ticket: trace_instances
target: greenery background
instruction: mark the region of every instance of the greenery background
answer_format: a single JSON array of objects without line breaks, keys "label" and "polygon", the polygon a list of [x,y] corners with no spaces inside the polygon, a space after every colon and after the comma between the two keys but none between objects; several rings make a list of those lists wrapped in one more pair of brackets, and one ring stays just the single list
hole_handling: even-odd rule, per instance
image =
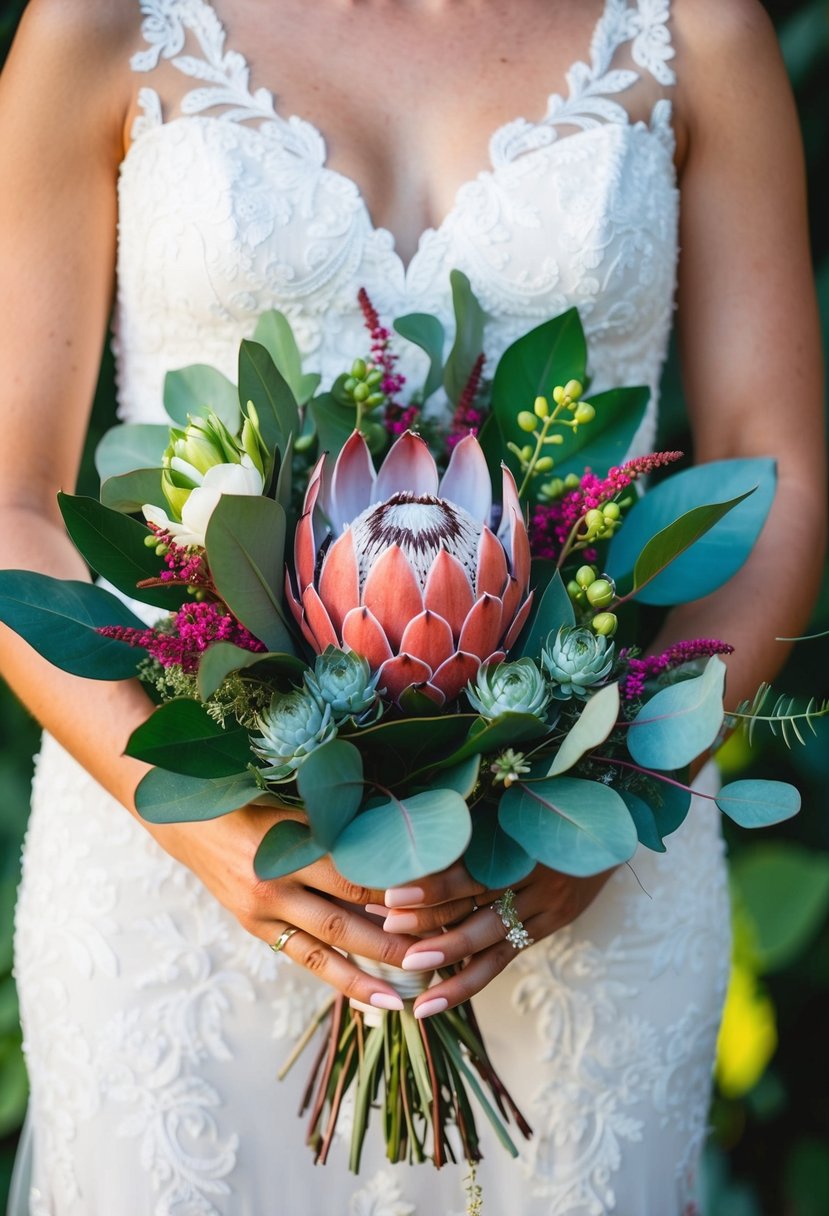
[{"label": "greenery background", "polygon": [[[736,971],[740,981],[729,1001],[706,1159],[707,1216],[829,1216],[829,1095],[818,1078],[827,1076],[826,1009],[829,992],[829,764],[826,728],[818,727],[819,737],[791,750],[766,734],[751,750],[740,735],[727,744],[720,762],[730,770],[748,774],[753,768],[796,782],[804,794],[804,811],[794,820],[759,837],[733,830],[727,831],[733,877]],[[4,687],[0,687],[0,1126],[0,1205],[5,1202],[17,1135],[26,1103],[26,1082],[11,965],[12,918],[22,836],[25,829],[33,755],[38,747],[38,728]],[[815,264],[825,334],[829,336],[829,200],[829,2],[825,0],[768,0],[798,101],[807,153]],[[802,697],[828,694],[829,639],[802,644],[775,686]],[[88,453],[113,419],[112,359],[104,360],[81,482],[81,492],[95,493],[95,479]],[[676,360],[673,356],[665,373],[662,447],[687,444]],[[4,58],[26,0],[0,0],[0,64]],[[815,631],[829,628],[829,579],[824,579],[823,593],[812,623]],[[818,673],[823,673],[824,688],[814,687]]]}]

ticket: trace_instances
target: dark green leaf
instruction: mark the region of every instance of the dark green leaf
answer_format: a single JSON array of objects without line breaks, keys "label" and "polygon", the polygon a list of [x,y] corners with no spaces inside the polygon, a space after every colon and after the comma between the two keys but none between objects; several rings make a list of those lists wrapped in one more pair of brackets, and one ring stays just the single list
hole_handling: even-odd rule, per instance
[{"label": "dark green leaf", "polygon": [[474,879],[490,889],[495,890],[517,883],[534,869],[536,862],[518,843],[501,828],[498,819],[498,805],[485,804],[475,807],[472,812],[472,836],[464,856],[464,864]]},{"label": "dark green leaf", "polygon": [[829,911],[829,856],[792,842],[773,841],[742,848],[730,867],[732,881],[740,909],[751,918],[753,932],[752,948],[760,973],[779,970],[797,959],[816,937]]},{"label": "dark green leaf", "polygon": [[304,804],[315,841],[326,850],[331,850],[340,834],[356,815],[364,796],[363,762],[359,749],[345,740],[335,738],[312,751],[299,768],[297,774],[297,787]]},{"label": "dark green leaf", "polygon": [[[693,544],[704,535],[731,510],[748,497],[753,490],[727,501],[709,504],[694,508],[683,515],[651,538],[637,559],[634,571],[634,594],[639,595],[640,591],[645,587]],[[676,592],[683,593],[675,602],[682,602],[695,596],[687,594],[694,588],[676,587]]]},{"label": "dark green leaf", "polygon": [[149,771],[138,785],[135,798],[137,811],[146,821],[157,824],[205,821],[225,815],[256,801],[260,789],[251,773],[212,779],[206,779],[174,773],[155,767]]},{"label": "dark green leaf", "polygon": [[440,717],[410,718],[383,721],[359,731],[359,746],[365,757],[370,758],[372,773],[378,771],[386,784],[392,784],[410,776],[417,770],[427,772],[440,762],[441,754],[448,755],[464,738],[476,716],[453,714]]},{"label": "dark green leaf", "polygon": [[467,800],[471,796],[477,784],[481,765],[481,755],[475,755],[455,766],[442,769],[440,775],[441,787],[454,790]]},{"label": "dark green leaf", "polygon": [[218,642],[210,646],[200,657],[198,673],[198,688],[200,697],[207,701],[218,689],[229,674],[262,664],[264,677],[277,673],[300,680],[306,668],[305,663],[292,654],[273,652],[252,652],[227,642]]},{"label": "dark green leaf", "polygon": [[275,365],[287,383],[298,405],[304,405],[313,394],[321,379],[320,375],[315,373],[303,374],[301,356],[293,331],[287,318],[278,310],[269,310],[259,317],[252,339],[261,345],[268,351]]},{"label": "dark green leaf", "polygon": [[224,728],[214,721],[199,702],[186,698],[177,698],[159,707],[130,735],[125,754],[172,772],[203,778],[226,777],[244,773],[252,760],[248,732],[241,727]]},{"label": "dark green leaf", "polygon": [[169,426],[153,424],[119,424],[108,430],[101,439],[95,451],[95,465],[101,481],[142,469],[161,469],[163,454],[170,441]]},{"label": "dark green leaf", "polygon": [[242,340],[239,356],[239,401],[244,409],[251,400],[257,410],[262,437],[269,452],[277,448],[284,453],[291,435],[297,436],[300,431],[299,413],[296,400],[286,380],[279,371],[267,350],[257,342]]},{"label": "dark green leaf", "polygon": [[145,504],[152,504],[166,511],[170,509],[162,489],[161,468],[146,468],[107,478],[101,486],[100,498],[102,505],[117,511],[129,514],[140,512]]},{"label": "dark green leaf", "polygon": [[283,820],[270,828],[261,842],[254,859],[254,870],[259,880],[270,880],[279,878],[311,865],[325,856],[326,850],[314,840],[307,825],[291,820]]},{"label": "dark green leaf", "polygon": [[449,401],[456,405],[469,379],[475,363],[483,351],[483,340],[485,315],[472,290],[467,276],[457,269],[450,271],[450,279],[456,327],[455,339],[444,369],[443,382]]},{"label": "dark green leaf", "polygon": [[571,626],[575,624],[575,615],[573,606],[559,572],[555,571],[541,597],[533,606],[526,630],[522,634],[515,649],[516,655],[538,659],[543,645],[551,632],[557,632],[559,628],[565,625]]},{"label": "dark green leaf", "polygon": [[340,404],[331,393],[326,393],[314,398],[309,404],[309,410],[317,432],[319,453],[328,453],[330,460],[334,460],[354,430],[356,421],[356,414],[353,404]]},{"label": "dark green leaf", "polygon": [[453,752],[438,764],[441,769],[459,764],[471,757],[497,751],[502,748],[542,737],[549,729],[547,724],[534,715],[506,712],[488,722],[478,718],[471,726],[467,739]]},{"label": "dark green leaf", "polygon": [[587,465],[597,476],[604,476],[610,467],[623,463],[645,415],[651,391],[645,387],[616,388],[599,394],[589,394],[584,397],[595,407],[596,415],[591,423],[583,424],[574,432],[569,429],[562,430],[565,442],[554,450],[556,476],[564,477],[573,472],[581,475]]},{"label": "dark green leaf", "polygon": [[630,813],[636,828],[638,838],[641,844],[652,851],[661,852],[666,851],[653,811],[647,802],[629,790],[622,789],[617,791],[627,807]]},{"label": "dark green leaf", "polygon": [[423,387],[422,394],[424,403],[441,385],[443,376],[443,354],[445,338],[445,331],[439,319],[431,314],[414,313],[395,319],[393,328],[405,339],[421,348],[429,356],[430,366]]},{"label": "dark green leaf", "polygon": [[726,669],[724,663],[716,656],[711,656],[702,675],[673,684],[658,692],[644,705],[628,728],[627,737],[628,750],[636,763],[648,769],[675,770],[689,764],[714,743],[723,722],[723,695]]},{"label": "dark green leaf", "polygon": [[238,434],[242,422],[238,392],[232,382],[219,371],[208,365],[197,364],[166,373],[164,387],[164,404],[168,414],[181,427],[186,427],[191,416],[206,418],[211,411],[217,415],[233,435]]},{"label": "dark green leaf", "polygon": [[99,626],[112,625],[142,629],[146,626],[117,598],[101,588],[88,583],[56,579],[27,570],[7,570],[0,572],[0,619],[52,664],[75,675],[104,680],[119,680],[134,676],[143,651],[101,636],[95,631]]}]

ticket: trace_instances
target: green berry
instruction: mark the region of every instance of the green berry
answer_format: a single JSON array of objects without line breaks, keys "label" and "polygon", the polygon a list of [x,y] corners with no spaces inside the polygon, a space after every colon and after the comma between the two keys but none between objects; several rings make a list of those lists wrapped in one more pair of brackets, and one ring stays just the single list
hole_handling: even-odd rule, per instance
[{"label": "green berry", "polygon": [[607,608],[613,600],[614,596],[614,589],[611,583],[607,579],[599,578],[594,581],[588,587],[586,592],[588,601],[592,607],[602,609]]},{"label": "green berry", "polygon": [[587,589],[597,578],[597,572],[594,566],[588,565],[584,565],[578,569],[575,576],[575,580],[580,589]]},{"label": "green berry", "polygon": [[362,403],[366,401],[370,395],[370,390],[368,386],[365,382],[359,382],[353,390],[352,396],[355,402]]},{"label": "green berry", "polygon": [[564,387],[563,391],[564,395],[572,400],[578,399],[584,390],[581,382],[575,379],[571,379]]},{"label": "green berry", "polygon": [[618,625],[617,617],[612,612],[602,612],[593,617],[591,624],[594,631],[598,634],[605,637],[612,637],[616,632]]},{"label": "green berry", "polygon": [[585,402],[578,404],[574,414],[574,419],[576,423],[583,424],[589,423],[595,418],[596,412],[593,406]]},{"label": "green berry", "polygon": [[607,502],[602,508],[602,512],[606,520],[615,521],[619,519],[621,515],[621,510],[619,506],[616,502]]},{"label": "green berry", "polygon": [[535,415],[539,418],[544,419],[549,416],[549,404],[547,400],[544,396],[538,396],[535,400],[533,408]]},{"label": "green berry", "polygon": [[545,455],[538,460],[535,467],[535,471],[540,474],[550,472],[554,466],[553,458]]},{"label": "green berry", "polygon": [[361,358],[358,358],[353,361],[351,372],[352,376],[361,381],[365,379],[368,371],[367,365],[365,360]]},{"label": "green berry", "polygon": [[534,414],[528,411],[521,411],[517,417],[517,422],[520,429],[531,434],[535,429],[537,424],[537,420]]}]

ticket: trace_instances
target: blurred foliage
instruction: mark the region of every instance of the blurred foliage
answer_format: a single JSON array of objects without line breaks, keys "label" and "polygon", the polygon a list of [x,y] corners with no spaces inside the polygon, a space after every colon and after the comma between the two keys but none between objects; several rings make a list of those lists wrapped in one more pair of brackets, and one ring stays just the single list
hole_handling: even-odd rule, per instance
[{"label": "blurred foliage", "polygon": [[[816,738],[791,751],[761,730],[751,750],[742,735],[734,735],[722,752],[721,763],[730,774],[775,776],[796,783],[803,793],[804,811],[795,819],[757,838],[726,826],[732,873],[735,939],[734,970],[718,1064],[720,1083],[711,1112],[712,1133],[705,1160],[706,1216],[827,1216],[829,1212],[829,1093],[819,1078],[827,1076],[826,1011],[829,994],[829,750],[825,723]],[[16,1131],[24,1114],[26,1088],[11,967],[11,921],[38,729],[12,697],[0,687],[0,999],[0,1206],[8,1186]],[[829,0],[768,0],[798,101],[808,164],[813,248],[825,339],[829,334]],[[774,687],[804,698],[828,695],[829,638],[798,646]],[[689,448],[677,359],[672,355],[664,379],[660,445]],[[79,487],[84,494],[96,492],[90,452],[115,415],[111,357],[104,360]],[[25,0],[0,2],[0,63],[4,59]],[[829,629],[829,577],[811,623],[813,631]]]}]

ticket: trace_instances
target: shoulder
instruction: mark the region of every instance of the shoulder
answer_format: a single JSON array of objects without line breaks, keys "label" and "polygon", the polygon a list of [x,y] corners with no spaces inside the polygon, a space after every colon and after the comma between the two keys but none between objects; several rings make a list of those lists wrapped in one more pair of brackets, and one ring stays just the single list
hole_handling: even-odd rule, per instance
[{"label": "shoulder", "polygon": [[29,0],[21,20],[17,40],[28,47],[36,44],[40,48],[58,50],[62,47],[66,55],[79,54],[85,58],[101,52],[110,52],[135,43],[141,24],[141,7],[138,0],[72,0],[71,4],[63,0]]},{"label": "shoulder", "polygon": [[717,57],[723,53],[748,52],[759,49],[776,47],[776,37],[771,19],[764,5],[758,0],[671,0],[671,17],[675,40],[680,44],[678,48],[696,58],[701,55]]}]

